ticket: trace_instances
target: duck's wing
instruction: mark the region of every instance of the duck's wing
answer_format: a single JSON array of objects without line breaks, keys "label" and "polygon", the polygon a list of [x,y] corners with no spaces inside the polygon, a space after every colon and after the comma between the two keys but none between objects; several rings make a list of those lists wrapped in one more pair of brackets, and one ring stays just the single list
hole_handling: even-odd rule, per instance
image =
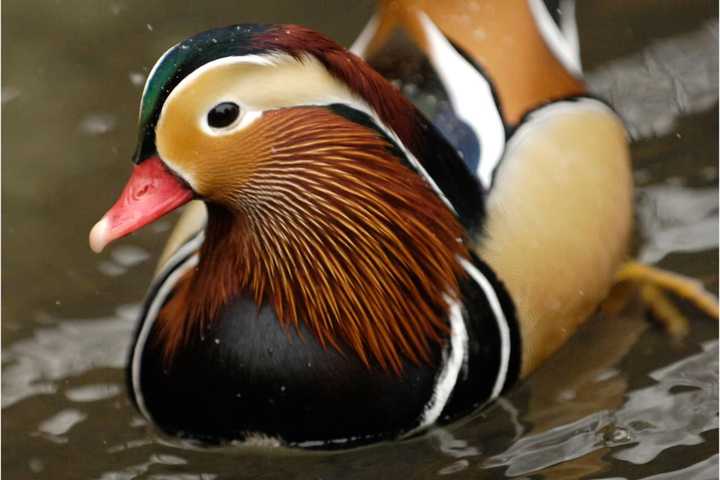
[{"label": "duck's wing", "polygon": [[379,72],[398,86],[401,90],[427,117],[457,151],[470,171],[479,179],[485,188],[489,188],[493,171],[503,153],[506,136],[506,130],[495,89],[481,68],[448,40],[422,11],[420,17],[427,35],[430,55],[419,48],[398,30],[394,31],[379,50],[366,60]]},{"label": "duck's wing", "polygon": [[[383,74],[394,80],[406,81],[404,93],[419,106],[460,153],[469,169],[474,173],[486,189],[490,189],[494,172],[502,158],[509,128],[514,127],[528,111],[546,102],[584,93],[584,86],[576,76],[580,72],[577,43],[573,41],[574,23],[552,16],[543,2],[518,0],[489,0],[482,2],[405,0],[397,2],[381,2],[380,8],[352,47],[356,53],[363,55]],[[390,50],[397,30],[404,31],[416,46],[415,52],[404,46],[405,58],[394,60],[407,70],[407,63],[414,61],[420,67],[415,73],[404,71],[404,79],[382,62],[383,56]],[[566,11],[563,19],[574,18],[574,11],[562,2]],[[422,98],[427,92],[435,97]],[[410,60],[419,56],[423,61]]]}]

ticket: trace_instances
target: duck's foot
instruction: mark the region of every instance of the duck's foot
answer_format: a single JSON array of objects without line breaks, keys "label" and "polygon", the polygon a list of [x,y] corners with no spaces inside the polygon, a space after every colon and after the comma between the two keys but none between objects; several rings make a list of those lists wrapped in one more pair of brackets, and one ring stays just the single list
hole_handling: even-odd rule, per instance
[{"label": "duck's foot", "polygon": [[634,285],[638,287],[641,299],[648,307],[656,320],[674,337],[681,337],[687,334],[689,330],[689,323],[687,318],[675,307],[666,294],[668,292],[685,299],[709,317],[717,319],[719,315],[718,300],[704,289],[702,283],[694,279],[635,261],[629,261],[622,266],[616,275],[616,286],[605,304],[606,310],[615,310],[624,303],[628,296],[629,286]]}]

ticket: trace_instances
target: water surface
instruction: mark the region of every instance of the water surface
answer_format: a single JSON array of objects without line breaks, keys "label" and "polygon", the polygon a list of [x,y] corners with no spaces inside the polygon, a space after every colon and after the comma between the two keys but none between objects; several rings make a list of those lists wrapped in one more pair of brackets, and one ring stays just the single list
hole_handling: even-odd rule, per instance
[{"label": "water surface", "polygon": [[[139,97],[147,70],[168,46],[197,31],[224,24],[251,21],[304,23],[348,44],[370,15],[373,2],[224,2],[114,1],[19,2],[4,1],[2,23],[3,190],[2,407],[2,473],[8,478],[98,479],[345,478],[603,478],[704,479],[718,476],[718,325],[686,308],[692,331],[684,341],[674,341],[646,319],[640,304],[617,316],[593,318],[557,356],[489,409],[411,441],[390,443],[343,453],[303,453],[257,448],[194,449],[160,436],[142,420],[126,398],[123,368],[135,318],[157,255],[173,219],[164,220],[94,256],[87,247],[87,231],[113,202],[130,170]],[[713,293],[718,291],[718,214],[717,5],[709,1],[643,1],[599,0],[578,5],[584,63],[593,90],[609,99],[625,119],[632,137],[639,225],[637,251],[640,258],[701,280]]]}]

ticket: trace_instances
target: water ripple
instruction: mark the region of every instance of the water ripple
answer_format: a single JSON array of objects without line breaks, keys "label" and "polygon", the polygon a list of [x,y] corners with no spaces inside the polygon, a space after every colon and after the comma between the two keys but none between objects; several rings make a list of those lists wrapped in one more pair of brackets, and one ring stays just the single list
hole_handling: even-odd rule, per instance
[{"label": "water ripple", "polygon": [[128,347],[137,317],[137,305],[118,307],[116,317],[92,320],[64,320],[56,326],[37,329],[32,337],[14,343],[2,351],[3,374],[2,379],[2,408],[6,408],[25,398],[40,394],[53,393],[57,391],[59,382],[72,376],[76,376],[95,368],[104,367],[120,369],[124,367]]},{"label": "water ripple", "polygon": [[700,434],[706,431],[717,428],[718,422],[717,406],[718,402],[718,341],[714,340],[703,344],[703,352],[689,357],[667,367],[652,372],[649,376],[658,382],[656,385],[630,392],[626,403],[615,415],[615,421],[629,429],[637,445],[614,453],[615,458],[637,464],[643,464],[652,461],[664,450],[679,445],[694,445],[704,442]]},{"label": "water ripple", "polygon": [[490,458],[484,463],[485,467],[507,466],[505,474],[510,477],[528,474],[560,463],[579,458],[591,452],[607,447],[623,447],[613,451],[612,456],[616,459],[635,464],[644,464],[652,461],[669,448],[682,445],[692,445],[704,442],[701,433],[718,428],[718,340],[711,340],[702,345],[703,351],[660,369],[653,371],[648,375],[658,383],[647,387],[629,392],[625,403],[615,411],[602,410],[570,423],[536,434],[526,436],[513,443],[507,450]]},{"label": "water ripple", "polygon": [[691,33],[655,42],[637,54],[618,60],[588,74],[587,79],[592,92],[609,100],[625,122],[632,137],[636,139],[658,136],[669,133],[680,116],[710,108],[718,101],[718,21],[714,19],[706,23],[699,29]]},{"label": "water ripple", "polygon": [[718,188],[690,188],[668,185],[657,185],[643,188],[638,191],[637,211],[645,242],[638,256],[642,262],[655,263],[661,260],[668,254],[676,252],[696,252],[718,247]]}]

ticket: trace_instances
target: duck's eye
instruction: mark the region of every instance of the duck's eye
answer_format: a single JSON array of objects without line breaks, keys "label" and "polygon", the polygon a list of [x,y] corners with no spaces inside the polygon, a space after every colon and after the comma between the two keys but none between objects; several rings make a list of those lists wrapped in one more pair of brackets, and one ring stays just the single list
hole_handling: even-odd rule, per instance
[{"label": "duck's eye", "polygon": [[207,121],[208,125],[214,128],[222,128],[231,125],[238,117],[240,112],[240,108],[236,103],[230,102],[222,102],[213,107],[207,114]]}]

